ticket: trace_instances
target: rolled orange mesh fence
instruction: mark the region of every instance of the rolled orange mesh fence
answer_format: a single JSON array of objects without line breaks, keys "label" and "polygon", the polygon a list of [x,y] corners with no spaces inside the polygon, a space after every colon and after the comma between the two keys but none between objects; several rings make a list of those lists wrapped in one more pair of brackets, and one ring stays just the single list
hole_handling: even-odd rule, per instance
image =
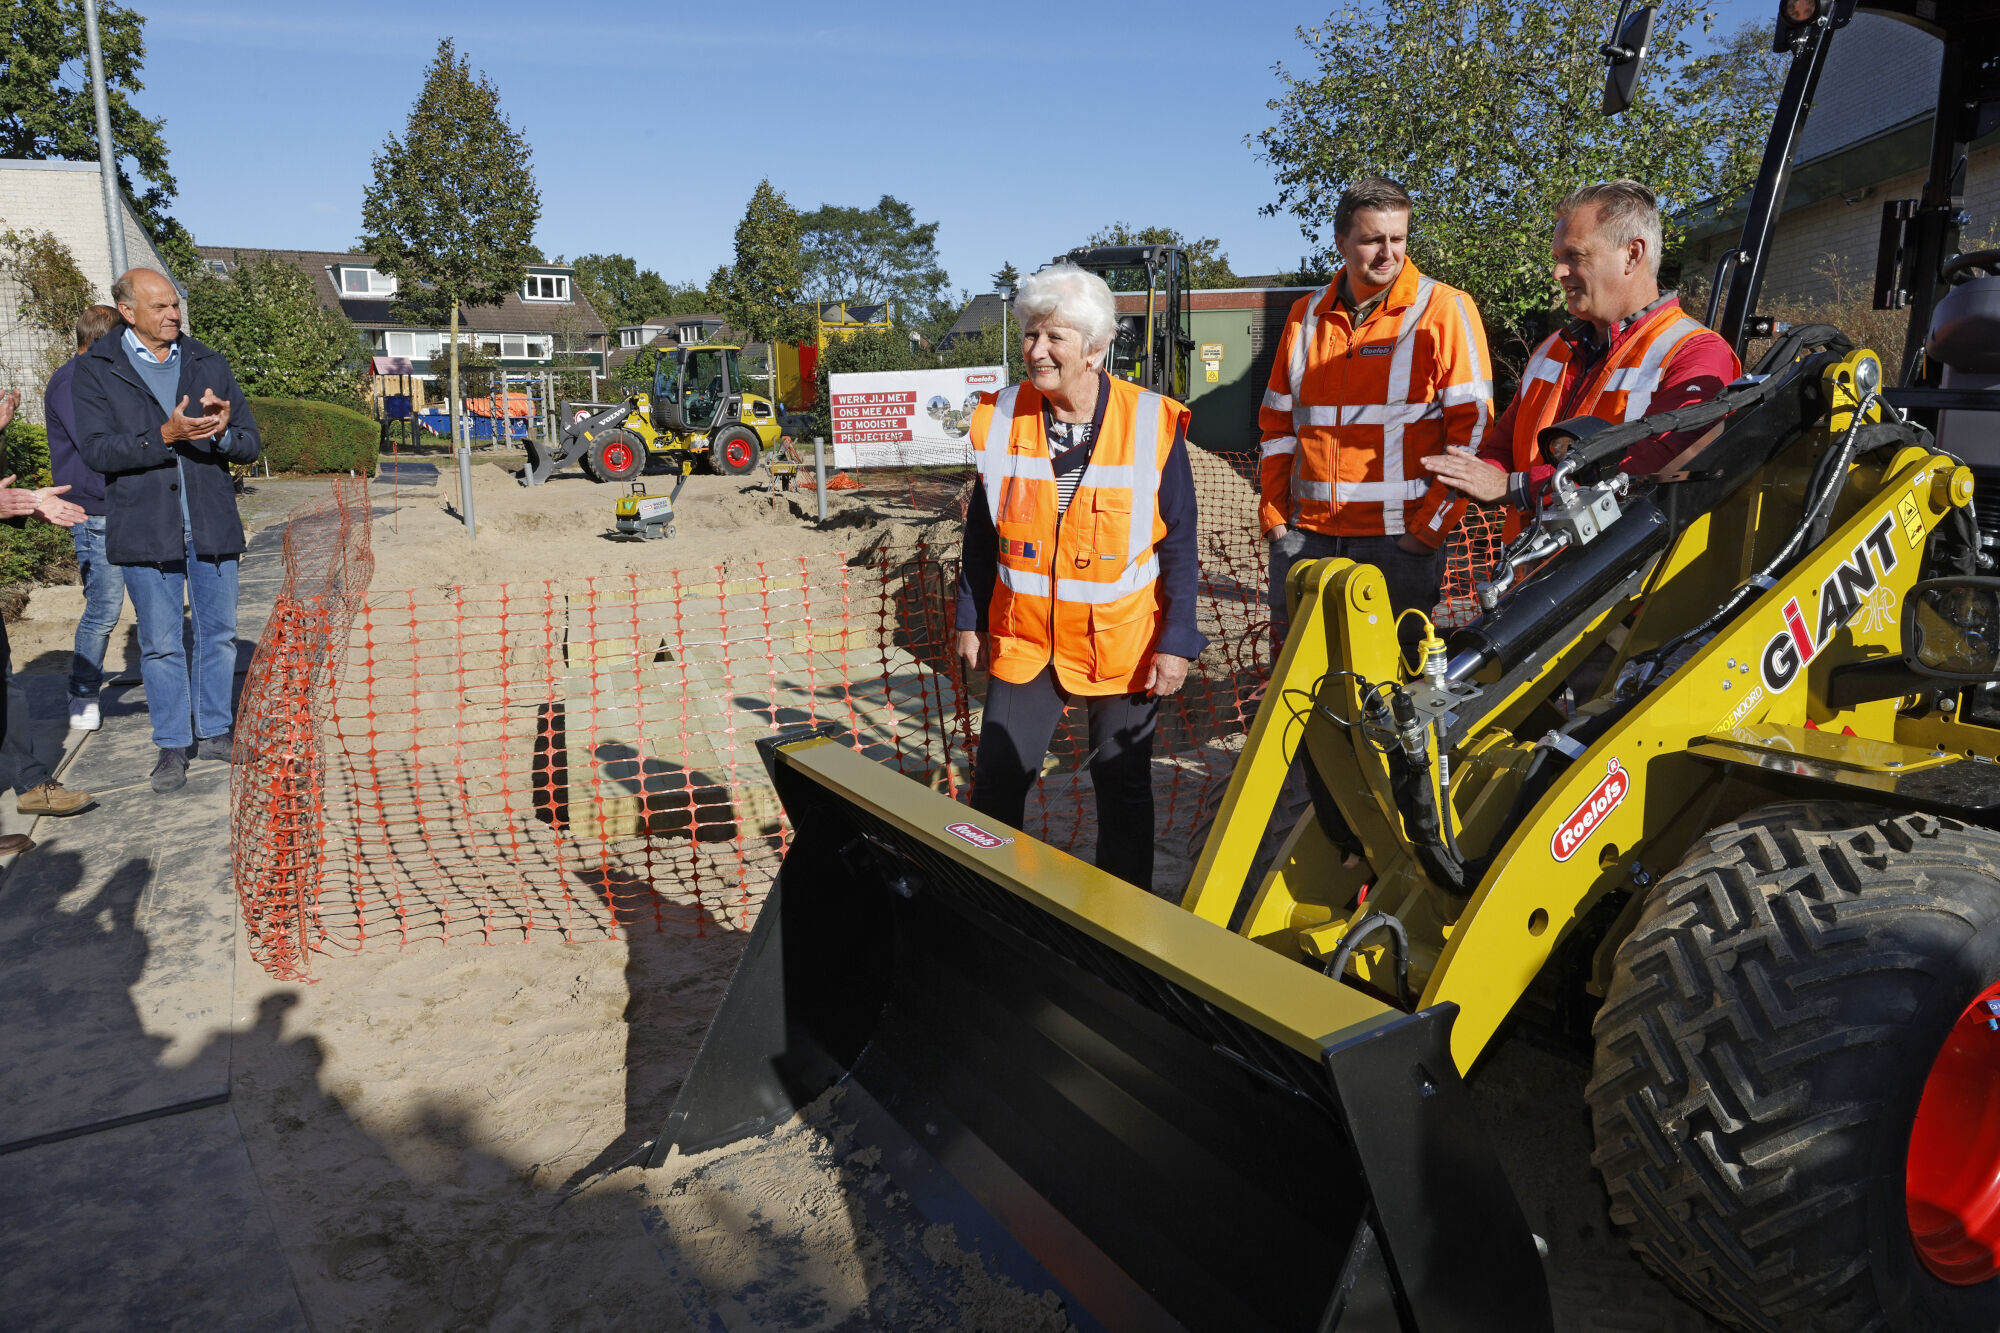
[{"label": "rolled orange mesh fence", "polygon": [[[787,831],[753,743],[775,728],[810,721],[833,724],[847,742],[905,775],[963,800],[971,771],[981,679],[966,687],[952,654],[959,529],[969,475],[928,473],[881,479],[892,489],[926,497],[944,518],[921,535],[852,552],[563,581],[369,590],[367,483],[338,483],[329,499],[294,516],[284,544],[285,579],[239,705],[239,757],[232,789],[236,880],[254,957],[275,976],[306,978],[314,952],[453,940],[491,943],[552,931],[567,940],[607,939],[645,931],[699,933],[748,925],[782,860]],[[1211,641],[1181,694],[1162,707],[1154,780],[1163,848],[1176,857],[1209,787],[1227,776],[1270,668],[1265,550],[1255,530],[1254,460],[1195,451],[1202,560],[1197,619]],[[1084,721],[1074,710],[1057,736],[1026,830],[1057,845],[1087,851],[1095,836]],[[1459,550],[1447,594],[1470,595]]]}]

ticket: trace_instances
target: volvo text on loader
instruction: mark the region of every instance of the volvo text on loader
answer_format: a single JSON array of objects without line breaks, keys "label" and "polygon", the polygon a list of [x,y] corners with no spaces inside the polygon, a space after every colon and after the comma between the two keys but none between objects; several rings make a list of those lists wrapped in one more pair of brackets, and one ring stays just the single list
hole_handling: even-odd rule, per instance
[{"label": "volvo text on loader", "polygon": [[[1923,197],[1891,219],[1885,296],[1912,309],[1912,354],[1889,365],[1830,326],[1777,329],[1752,317],[1788,168],[1828,50],[1853,18],[1853,0],[1785,0],[1776,35],[1791,64],[1740,244],[1718,284],[1718,329],[1742,350],[1753,328],[1772,339],[1745,379],[1712,402],[1628,424],[1567,421],[1544,439],[1555,481],[1481,588],[1483,615],[1403,660],[1379,571],[1339,559],[1301,565],[1291,576],[1292,629],[1181,905],[1167,904],[816,735],[774,737],[763,748],[795,837],[739,969],[654,1150],[693,1152],[757,1135],[827,1093],[918,1208],[1017,1281],[1055,1293],[1081,1328],[1547,1329],[1552,1317],[1538,1249],[1461,1082],[1512,1013],[1544,994],[1595,1048],[1588,1107],[1613,1217],[1665,1282],[1737,1329],[1990,1331],[2000,1326],[2000,667],[2000,588],[1989,553],[2000,475],[2000,255],[1954,255],[1967,145],[2000,122],[2000,4],[1912,0],[1868,6],[1943,43],[1934,150]],[[1320,791],[1265,875],[1247,874],[1285,772],[1303,750]],[[1638,438],[1699,429],[1703,441],[1659,476],[1624,476],[1617,463]],[[1607,110],[1629,99],[1652,11],[1615,27]],[[1594,694],[1564,709],[1563,686],[1592,656],[1611,659]]]}]

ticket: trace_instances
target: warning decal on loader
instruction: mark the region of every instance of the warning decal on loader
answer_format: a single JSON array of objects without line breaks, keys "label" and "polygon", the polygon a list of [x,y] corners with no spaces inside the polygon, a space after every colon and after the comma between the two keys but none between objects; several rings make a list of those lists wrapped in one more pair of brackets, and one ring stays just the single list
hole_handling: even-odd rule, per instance
[{"label": "warning decal on loader", "polygon": [[1558,862],[1568,861],[1627,795],[1631,786],[1631,778],[1614,756],[1608,762],[1606,776],[1555,831],[1551,840],[1551,853]]}]

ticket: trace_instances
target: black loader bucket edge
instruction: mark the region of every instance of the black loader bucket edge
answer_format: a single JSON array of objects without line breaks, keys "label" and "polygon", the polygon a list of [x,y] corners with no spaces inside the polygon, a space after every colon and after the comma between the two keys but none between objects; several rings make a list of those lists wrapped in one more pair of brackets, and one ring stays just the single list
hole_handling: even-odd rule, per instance
[{"label": "black loader bucket edge", "polygon": [[1080,1326],[1125,1329],[1543,1330],[1553,1326],[1536,1245],[1449,1056],[1450,1005],[1406,1015],[983,816],[820,735],[760,742],[795,836],[729,988],[656,1143],[650,1166],[764,1133],[839,1084],[844,1118],[881,1137],[885,1166],[932,1221],[952,1220],[962,1238],[1033,1256]]}]

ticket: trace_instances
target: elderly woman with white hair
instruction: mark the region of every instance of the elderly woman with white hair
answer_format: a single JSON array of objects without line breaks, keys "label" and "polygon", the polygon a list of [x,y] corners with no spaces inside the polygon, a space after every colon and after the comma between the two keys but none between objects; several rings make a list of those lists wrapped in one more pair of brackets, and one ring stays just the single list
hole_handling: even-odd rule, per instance
[{"label": "elderly woman with white hair", "polygon": [[981,399],[969,431],[980,478],[968,508],[958,600],[958,652],[967,669],[990,672],[971,800],[974,808],[1018,828],[1056,726],[1069,703],[1088,710],[1091,773],[1098,811],[1097,866],[1150,890],[1155,839],[1150,768],[1159,699],[1177,692],[1206,641],[1196,628],[1196,508],[1185,434],[1189,411],[1180,403],[1107,374],[1103,364],[1117,325],[1114,298],[1102,278],[1061,263],[1024,279],[1012,305],[1021,322],[1026,381]]}]

